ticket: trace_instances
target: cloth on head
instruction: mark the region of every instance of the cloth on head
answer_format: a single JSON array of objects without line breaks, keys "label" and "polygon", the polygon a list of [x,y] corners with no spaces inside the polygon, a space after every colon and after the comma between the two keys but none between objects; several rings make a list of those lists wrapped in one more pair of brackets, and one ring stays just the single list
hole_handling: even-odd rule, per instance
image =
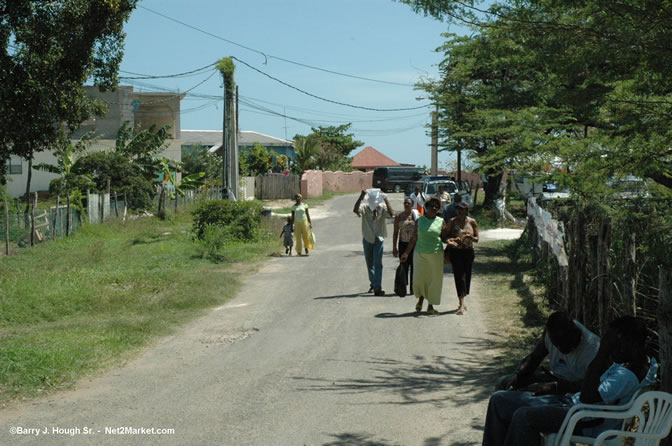
[{"label": "cloth on head", "polygon": [[367,205],[372,211],[376,209],[379,205],[383,203],[386,198],[386,194],[382,193],[380,189],[376,188],[366,189],[366,193],[365,200]]}]

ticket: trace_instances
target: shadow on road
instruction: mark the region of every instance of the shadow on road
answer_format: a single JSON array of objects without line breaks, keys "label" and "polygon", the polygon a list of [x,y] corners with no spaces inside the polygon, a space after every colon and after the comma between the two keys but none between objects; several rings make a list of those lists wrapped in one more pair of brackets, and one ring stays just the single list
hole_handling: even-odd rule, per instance
[{"label": "shadow on road", "polygon": [[[292,378],[301,384],[297,390],[304,391],[331,392],[343,394],[376,393],[390,397],[385,401],[379,400],[365,404],[390,404],[394,405],[431,404],[437,407],[444,407],[449,401],[453,405],[472,404],[476,401],[487,401],[493,390],[493,382],[502,372],[497,358],[484,360],[482,355],[475,355],[467,359],[457,359],[444,355],[431,357],[417,356],[407,361],[373,357],[365,361],[370,367],[364,372],[362,378],[339,379],[335,377],[315,378],[297,376]],[[476,352],[492,349],[505,340],[493,341],[474,338],[467,338],[456,344],[456,348]],[[359,363],[363,361],[353,361]]]},{"label": "shadow on road", "polygon": [[399,443],[393,443],[386,440],[376,439],[371,435],[366,433],[344,433],[340,434],[328,434],[336,440],[327,443],[323,443],[323,446],[375,446],[396,445]]},{"label": "shadow on road", "polygon": [[[397,442],[393,442],[383,439],[374,439],[374,436],[366,433],[343,433],[341,434],[328,434],[336,440],[322,444],[325,446],[382,446],[401,445]],[[479,443],[473,442],[453,442],[445,443],[443,437],[430,437],[425,439],[422,444],[425,446],[438,446],[443,444],[447,444],[451,446],[474,446]],[[409,423],[413,422],[409,419]]]},{"label": "shadow on road", "polygon": [[[396,314],[398,313],[380,313],[374,316],[377,318],[390,319],[411,317],[418,317],[423,316],[430,317],[430,316],[426,311],[420,312],[416,312],[414,311],[412,312]],[[456,314],[457,309],[448,311],[441,312],[437,315],[431,315],[433,317],[447,315]]]},{"label": "shadow on road", "polygon": [[385,297],[383,296],[374,296],[373,294],[359,293],[355,293],[356,294],[326,296],[318,297],[313,298],[316,300],[332,299],[347,298],[370,297]]}]

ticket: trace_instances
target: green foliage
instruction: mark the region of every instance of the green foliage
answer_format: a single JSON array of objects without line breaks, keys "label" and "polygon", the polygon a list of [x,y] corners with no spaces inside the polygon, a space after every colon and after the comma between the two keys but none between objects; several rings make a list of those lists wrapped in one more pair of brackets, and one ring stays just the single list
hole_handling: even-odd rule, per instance
[{"label": "green foliage", "polygon": [[240,158],[245,160],[241,164],[241,168],[244,168],[243,174],[251,176],[264,175],[273,167],[272,155],[265,147],[256,142],[250,150],[242,154]]},{"label": "green foliage", "polygon": [[[147,174],[146,170],[119,152],[93,152],[78,159],[72,168],[73,173],[81,175],[90,175],[94,182],[93,186],[87,186],[92,192],[107,193],[108,179],[110,186],[110,191],[120,194],[126,193],[129,209],[136,210],[151,210],[155,189],[153,185],[154,177]],[[77,185],[83,192],[87,188],[81,189],[81,185]]]},{"label": "green foliage", "polygon": [[159,128],[155,125],[149,126],[151,127],[142,131],[140,123],[131,128],[129,121],[125,121],[118,131],[115,147],[115,151],[129,159],[145,165],[151,169],[152,163],[152,157],[162,152],[167,145],[166,141],[170,136],[169,131],[171,126],[167,125]]},{"label": "green foliage", "polygon": [[205,172],[204,180],[209,184],[216,184],[221,185],[222,166],[223,158],[212,153],[206,149],[202,149],[198,147],[192,147],[191,150],[183,150],[182,155],[182,171],[184,175],[189,175],[201,172]]},{"label": "green foliage", "polygon": [[254,240],[258,237],[261,226],[261,214],[263,210],[263,206],[257,201],[240,201],[218,200],[209,200],[201,203],[197,209],[192,213],[194,217],[193,230],[197,238],[203,238],[207,225],[216,225],[225,228],[228,238],[241,241],[250,241]]},{"label": "green foliage", "polygon": [[194,237],[194,242],[202,258],[213,258],[221,251],[224,246],[228,235],[226,230],[223,226],[214,224],[206,224],[203,229],[203,234],[199,237]]},{"label": "green foliage", "polygon": [[225,86],[229,92],[233,92],[235,65],[230,57],[220,59],[216,67],[219,70],[223,77]]},{"label": "green foliage", "polygon": [[12,154],[29,160],[34,153],[53,147],[65,147],[71,133],[93,114],[101,114],[104,108],[102,103],[88,98],[82,86],[89,79],[103,90],[115,87],[117,83],[117,71],[123,55],[123,25],[137,4],[137,0],[72,0],[67,2],[27,1],[3,1],[0,11],[0,112],[5,118],[0,123],[0,159]]},{"label": "green foliage", "polygon": [[311,169],[352,171],[351,160],[348,156],[352,151],[364,144],[363,142],[355,140],[353,134],[346,134],[351,125],[351,123],[339,126],[333,126],[312,128],[312,133],[306,136],[300,135],[295,135],[295,149],[297,153],[296,163],[300,171]]},{"label": "green foliage", "polygon": [[672,76],[669,71],[672,55],[661,43],[672,39],[671,30],[654,24],[667,23],[672,19],[672,11],[644,0],[620,4],[615,14],[613,2],[602,0],[566,3],[541,0],[503,1],[490,3],[487,14],[479,14],[472,1],[399,0],[419,12],[447,21],[464,20],[473,24],[473,34],[462,37],[447,35],[447,42],[439,50],[445,54],[441,66],[441,80],[419,84],[439,106],[440,146],[447,150],[469,151],[488,178],[485,203],[491,202],[497,190],[499,174],[507,168],[540,175],[551,166],[559,164],[564,168],[553,173],[554,180],[568,186],[579,197],[596,199],[606,193],[605,182],[612,177],[634,175],[647,178],[672,190],[672,133],[668,124],[672,108]]},{"label": "green foliage", "polygon": [[316,168],[318,154],[321,152],[321,142],[318,135],[314,134],[315,133],[305,136],[296,134],[294,138],[295,148],[297,156],[295,161],[295,165],[298,171],[294,173],[300,174],[304,171]]}]

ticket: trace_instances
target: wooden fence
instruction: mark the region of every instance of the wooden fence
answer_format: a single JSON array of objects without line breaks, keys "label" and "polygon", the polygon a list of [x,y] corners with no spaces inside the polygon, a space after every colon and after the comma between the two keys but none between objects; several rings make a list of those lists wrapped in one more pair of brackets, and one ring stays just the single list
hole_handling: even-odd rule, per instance
[{"label": "wooden fence", "polygon": [[274,175],[258,176],[255,179],[255,197],[258,199],[292,199],[300,190],[300,179],[297,175],[272,174]]},{"label": "wooden fence", "polygon": [[[663,389],[672,392],[672,272],[670,266],[670,245],[660,246],[661,234],[660,220],[664,216],[650,217],[654,212],[648,209],[632,210],[632,214],[623,218],[598,206],[588,207],[573,205],[554,213],[552,224],[546,219],[542,225],[537,224],[532,216],[528,219],[527,231],[532,247],[533,262],[537,265],[537,273],[544,277],[551,306],[566,310],[576,319],[596,333],[603,335],[610,321],[621,315],[633,315],[644,318],[652,331],[648,348],[650,354],[658,356],[662,365]],[[558,256],[557,240],[550,240],[543,227],[561,234],[561,244],[565,251]]]}]

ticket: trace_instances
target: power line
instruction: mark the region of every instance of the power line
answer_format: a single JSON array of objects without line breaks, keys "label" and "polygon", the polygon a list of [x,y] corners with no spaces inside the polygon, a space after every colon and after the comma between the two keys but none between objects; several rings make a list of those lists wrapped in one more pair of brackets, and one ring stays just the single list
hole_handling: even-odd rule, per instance
[{"label": "power line", "polygon": [[268,54],[261,51],[244,45],[217,35],[181,21],[168,16],[159,12],[143,6],[139,5],[137,7],[194,30],[223,41],[255,53],[262,55],[265,59],[265,65],[269,59],[276,59],[291,64],[336,75],[367,81],[393,85],[415,87],[415,84],[401,83],[376,79],[339,72],[318,67],[298,62],[288,59]]},{"label": "power line", "polygon": [[191,75],[200,74],[201,71],[204,71],[216,65],[216,63],[212,63],[203,67],[187,72],[168,75],[150,75],[119,70],[119,72],[133,75],[138,77],[129,77],[121,76],[118,78],[127,80],[146,79],[153,79],[170,78],[185,77]]},{"label": "power line", "polygon": [[275,81],[304,94],[323,101],[339,105],[365,110],[381,112],[388,112],[405,111],[422,109],[429,106],[430,104],[415,107],[388,109],[383,109],[361,106],[341,102],[328,99],[315,95],[276,78],[260,70],[233,56],[229,56],[233,59],[245,65],[251,69]]}]

